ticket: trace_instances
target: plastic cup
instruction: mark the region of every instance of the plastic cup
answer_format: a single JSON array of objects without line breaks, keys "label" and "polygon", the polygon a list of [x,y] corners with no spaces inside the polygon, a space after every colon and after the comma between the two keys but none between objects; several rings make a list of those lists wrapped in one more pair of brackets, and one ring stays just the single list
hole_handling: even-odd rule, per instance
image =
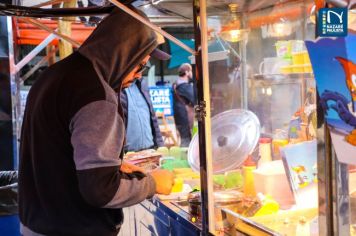
[{"label": "plastic cup", "polygon": [[169,151],[170,156],[175,157],[177,159],[181,159],[181,155],[182,157],[181,152],[182,152],[181,148],[177,146],[174,146],[170,148]]},{"label": "plastic cup", "polygon": [[187,160],[188,152],[188,147],[180,147],[181,151],[181,159],[183,160]]},{"label": "plastic cup", "polygon": [[169,155],[169,151],[167,147],[159,147],[156,151],[164,157],[170,156]]}]

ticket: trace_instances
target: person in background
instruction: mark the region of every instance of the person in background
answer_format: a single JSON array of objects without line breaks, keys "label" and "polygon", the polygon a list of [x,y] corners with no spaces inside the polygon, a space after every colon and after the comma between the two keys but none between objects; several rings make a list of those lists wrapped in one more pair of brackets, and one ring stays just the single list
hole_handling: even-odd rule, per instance
[{"label": "person in background", "polygon": [[130,87],[123,89],[120,94],[124,117],[126,127],[126,138],[125,151],[138,151],[153,148],[155,149],[164,145],[163,139],[161,134],[156,116],[152,104],[147,83],[142,77],[142,72],[146,68],[146,65],[140,73],[137,73],[138,79],[132,83]]},{"label": "person in background", "polygon": [[192,72],[192,68],[190,64],[184,63],[179,67],[178,71],[179,77],[173,85],[174,103],[173,110],[174,108],[174,116],[175,124],[177,128],[180,135],[181,143],[181,147],[188,147],[192,137],[192,129],[194,121],[194,109],[195,101],[194,90],[193,86],[190,82],[193,76]]},{"label": "person in background", "polygon": [[[157,49],[158,43],[156,34],[149,28],[121,10],[115,8],[98,26],[77,51],[46,69],[31,87],[28,95],[22,127],[20,151],[19,180],[19,214],[21,235],[25,236],[44,235],[117,236],[123,221],[123,213],[122,208],[131,206],[151,197],[156,193],[169,194],[173,184],[173,175],[169,171],[157,170],[145,174],[141,169],[122,160],[125,129],[119,94],[122,89],[130,86],[151,56],[161,59],[165,53]],[[131,9],[147,19],[142,12],[130,6]]]}]

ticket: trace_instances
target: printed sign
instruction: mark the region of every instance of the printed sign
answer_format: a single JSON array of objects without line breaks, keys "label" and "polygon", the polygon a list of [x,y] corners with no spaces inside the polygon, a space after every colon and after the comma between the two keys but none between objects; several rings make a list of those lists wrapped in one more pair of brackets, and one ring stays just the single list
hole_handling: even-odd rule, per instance
[{"label": "printed sign", "polygon": [[312,141],[300,143],[286,146],[281,148],[282,158],[289,181],[290,186],[293,191],[297,204],[300,208],[302,206],[307,208],[318,207],[317,180],[317,146],[316,139]]},{"label": "printed sign", "polygon": [[318,19],[318,32],[319,36],[324,37],[343,37],[347,35],[348,29],[347,24],[348,19],[347,15],[348,13],[347,8],[323,8],[319,10]]},{"label": "printed sign", "polygon": [[319,102],[324,111],[327,124],[329,128],[332,141],[338,160],[343,163],[350,164],[356,164],[356,35],[350,33],[347,37],[339,38],[320,38],[314,42],[308,41],[306,43],[313,69],[320,98]]},{"label": "printed sign", "polygon": [[151,87],[149,88],[150,92],[150,95],[153,107],[156,113],[157,112],[161,112],[165,114],[167,116],[171,116],[174,114],[173,109],[173,96],[171,87],[163,86],[158,86],[156,87]]}]

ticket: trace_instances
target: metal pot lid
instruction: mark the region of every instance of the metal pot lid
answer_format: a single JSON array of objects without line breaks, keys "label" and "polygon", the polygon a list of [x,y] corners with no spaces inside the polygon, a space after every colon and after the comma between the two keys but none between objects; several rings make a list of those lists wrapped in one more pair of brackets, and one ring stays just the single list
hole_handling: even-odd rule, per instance
[{"label": "metal pot lid", "polygon": [[[252,152],[257,144],[260,134],[260,124],[256,115],[251,111],[240,109],[232,109],[218,114],[211,119],[212,123],[212,159],[213,173],[216,174],[225,172],[236,168],[242,164],[250,153]],[[191,141],[188,151],[188,162],[193,170],[200,172],[199,151],[199,141],[198,134],[196,134]]]}]

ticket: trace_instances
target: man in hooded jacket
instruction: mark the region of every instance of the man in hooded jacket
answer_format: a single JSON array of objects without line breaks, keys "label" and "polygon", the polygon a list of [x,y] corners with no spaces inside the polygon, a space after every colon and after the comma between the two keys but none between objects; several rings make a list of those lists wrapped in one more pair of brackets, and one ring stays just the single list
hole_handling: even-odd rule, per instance
[{"label": "man in hooded jacket", "polygon": [[103,20],[77,52],[46,69],[33,85],[28,96],[22,129],[20,152],[19,181],[19,213],[22,235],[74,235],[117,236],[123,219],[122,208],[136,204],[156,193],[169,194],[174,179],[170,173],[162,170],[144,174],[138,168],[122,162],[122,157],[125,133],[123,117],[119,99],[117,95],[123,87],[127,87],[134,79],[135,75],[150,56],[158,56],[163,53],[157,50],[157,40],[154,32],[121,10],[116,9]]}]

